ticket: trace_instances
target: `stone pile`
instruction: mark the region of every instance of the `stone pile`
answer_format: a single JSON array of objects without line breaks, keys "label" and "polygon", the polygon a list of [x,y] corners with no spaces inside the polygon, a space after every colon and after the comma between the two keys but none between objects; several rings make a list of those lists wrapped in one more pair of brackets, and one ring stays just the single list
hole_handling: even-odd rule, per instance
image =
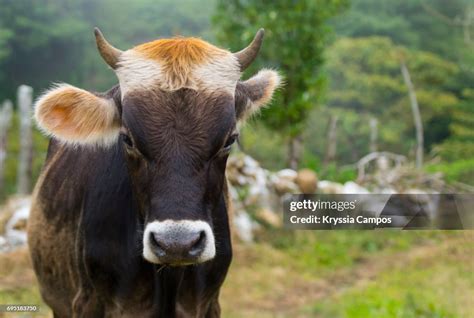
[{"label": "stone pile", "polygon": [[[405,193],[412,194],[416,204],[432,204],[432,202],[425,202],[428,193],[443,193],[438,188],[442,182],[436,175],[417,177],[417,180],[424,180],[425,187],[417,187],[412,173],[402,170],[405,177],[398,177],[395,184],[387,184],[367,183],[363,186],[352,181],[343,184],[325,180],[318,180],[316,173],[308,168],[297,171],[286,169],[274,172],[262,168],[258,162],[251,157],[242,153],[229,157],[226,174],[228,179],[229,191],[232,202],[232,214],[231,218],[234,232],[241,241],[252,242],[257,232],[264,227],[278,228],[282,226],[283,203],[293,194],[311,194],[315,193],[328,194],[364,194],[375,193],[382,194]],[[26,222],[28,217],[31,201],[30,197],[12,197],[0,210],[0,252],[11,250],[26,243]],[[400,188],[401,183],[408,187],[404,190]]]},{"label": "stone pile", "polygon": [[315,193],[318,187],[317,175],[312,170],[304,169],[298,172],[290,169],[284,169],[276,172],[272,172],[261,167],[258,162],[251,157],[245,154],[239,153],[229,158],[226,172],[229,183],[229,190],[233,206],[233,226],[238,238],[245,242],[252,242],[254,238],[254,233],[259,230],[262,226],[277,227],[282,227],[282,213],[283,203],[291,194],[306,193]]},{"label": "stone pile", "polygon": [[20,196],[22,197],[11,197],[0,211],[0,252],[7,252],[25,244],[27,240],[26,231],[27,221],[29,214],[31,201],[29,197]]}]

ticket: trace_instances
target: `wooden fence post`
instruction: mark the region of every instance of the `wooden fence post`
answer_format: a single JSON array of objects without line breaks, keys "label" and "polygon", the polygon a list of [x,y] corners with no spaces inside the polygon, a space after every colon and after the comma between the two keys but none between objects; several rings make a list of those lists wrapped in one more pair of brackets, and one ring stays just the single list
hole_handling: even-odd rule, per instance
[{"label": "wooden fence post", "polygon": [[30,188],[32,171],[32,162],[33,148],[31,123],[32,113],[32,96],[33,90],[30,86],[22,85],[18,88],[17,99],[18,97],[18,111],[20,122],[20,153],[18,165],[17,184],[17,194],[27,194],[30,192]]},{"label": "wooden fence post", "polygon": [[7,154],[7,140],[8,130],[10,127],[13,109],[12,102],[9,100],[4,101],[0,110],[0,196],[4,194],[5,185],[4,180],[5,162]]}]

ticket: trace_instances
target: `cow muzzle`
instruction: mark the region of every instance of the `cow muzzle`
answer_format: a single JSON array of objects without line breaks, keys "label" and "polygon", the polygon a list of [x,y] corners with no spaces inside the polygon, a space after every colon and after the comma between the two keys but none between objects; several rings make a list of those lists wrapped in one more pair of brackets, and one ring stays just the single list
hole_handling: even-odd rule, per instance
[{"label": "cow muzzle", "polygon": [[214,258],[215,254],[215,242],[213,233],[208,223],[201,221],[182,220],[178,221],[172,220],[166,220],[164,221],[155,221],[148,223],[145,229],[143,240],[143,255],[145,259],[153,263],[175,265],[174,266],[195,264],[204,262]]}]

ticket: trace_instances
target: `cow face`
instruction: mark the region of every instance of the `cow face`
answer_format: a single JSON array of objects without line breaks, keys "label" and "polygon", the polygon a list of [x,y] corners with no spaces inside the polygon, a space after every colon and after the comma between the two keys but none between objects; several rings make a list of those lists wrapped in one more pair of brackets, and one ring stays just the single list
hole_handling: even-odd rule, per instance
[{"label": "cow face", "polygon": [[143,257],[153,263],[180,265],[200,263],[214,258],[216,252],[215,223],[223,195],[226,161],[232,146],[238,137],[238,124],[268,102],[280,82],[278,74],[270,70],[263,70],[247,81],[240,81],[241,71],[251,63],[257,54],[262,41],[263,30],[259,31],[249,47],[234,54],[211,45],[201,40],[183,38],[160,40],[143,44],[124,52],[117,50],[107,43],[100,32],[96,28],[96,37],[99,50],[104,59],[115,71],[119,80],[120,94],[119,99],[109,95],[91,93],[69,85],[60,85],[45,93],[36,103],[35,116],[39,125],[46,133],[70,145],[90,147],[121,147],[126,161],[135,196],[140,206],[140,217],[144,220]]}]

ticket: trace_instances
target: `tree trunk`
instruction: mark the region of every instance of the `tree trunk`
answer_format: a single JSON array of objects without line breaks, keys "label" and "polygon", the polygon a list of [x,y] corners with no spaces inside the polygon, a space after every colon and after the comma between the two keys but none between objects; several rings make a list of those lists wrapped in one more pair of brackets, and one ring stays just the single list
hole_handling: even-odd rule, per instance
[{"label": "tree trunk", "polygon": [[298,136],[291,137],[289,141],[288,150],[288,165],[290,169],[297,170],[301,159],[302,147],[302,139],[301,135],[296,135]]},{"label": "tree trunk", "polygon": [[376,152],[377,150],[378,129],[378,120],[375,118],[371,118],[370,121],[370,152]]},{"label": "tree trunk", "polygon": [[17,194],[26,194],[30,193],[32,169],[32,155],[33,149],[31,124],[32,110],[32,93],[33,91],[31,87],[22,84],[18,89],[18,107],[20,122],[20,153],[18,165],[17,186]]},{"label": "tree trunk", "polygon": [[325,167],[326,166],[332,161],[334,161],[336,157],[337,147],[337,132],[338,116],[334,115],[333,114],[330,118],[328,128],[327,142],[326,153],[325,158],[323,163]]},{"label": "tree trunk", "polygon": [[423,164],[423,148],[424,140],[423,127],[419,107],[417,100],[415,89],[413,84],[406,64],[403,61],[401,64],[401,69],[404,81],[408,89],[409,97],[412,111],[416,130],[416,138],[417,142],[416,149],[416,167],[421,168]]},{"label": "tree trunk", "polygon": [[7,140],[8,130],[10,126],[11,122],[13,107],[12,102],[8,100],[4,101],[0,110],[0,196],[4,194],[5,190],[4,178],[5,168],[5,162],[7,154]]},{"label": "tree trunk", "polygon": [[347,141],[349,149],[350,147],[351,157],[351,161],[354,162],[358,161],[359,160],[361,156],[360,156],[358,147],[357,142],[357,137],[353,137],[355,136],[349,132],[345,131],[344,132],[344,136],[345,134]]}]

